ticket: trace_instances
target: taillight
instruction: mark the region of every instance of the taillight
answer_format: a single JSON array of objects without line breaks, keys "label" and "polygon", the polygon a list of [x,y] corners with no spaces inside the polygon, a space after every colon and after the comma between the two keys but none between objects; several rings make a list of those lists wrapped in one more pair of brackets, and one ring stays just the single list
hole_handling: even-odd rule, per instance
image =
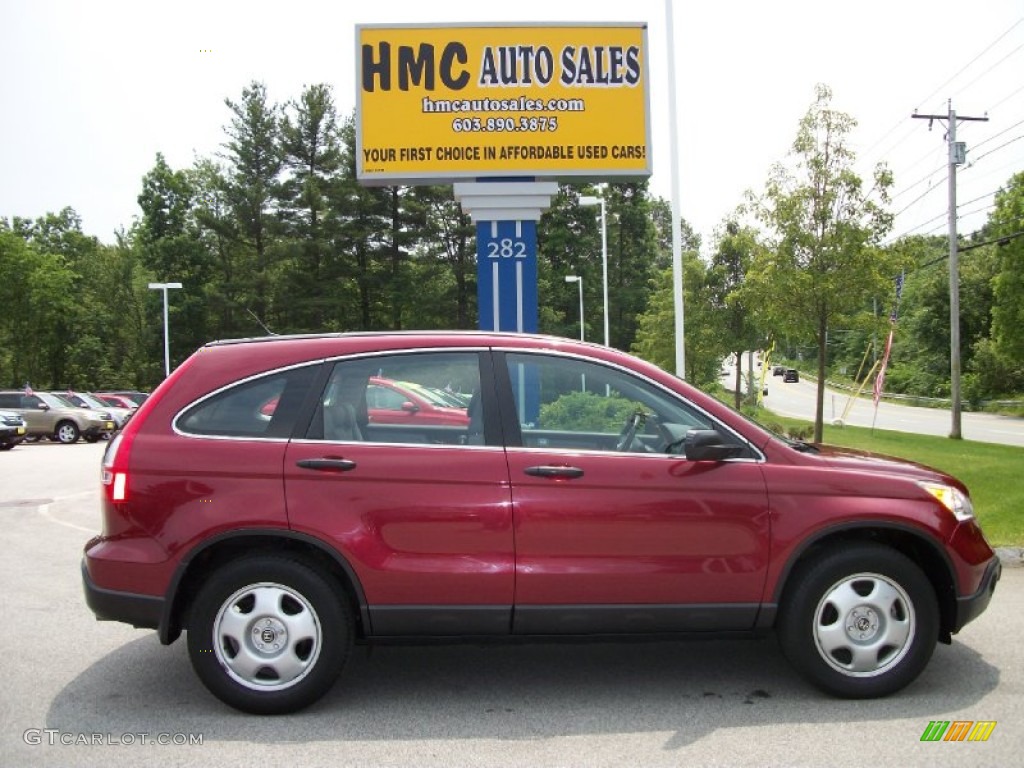
[{"label": "taillight", "polygon": [[190,357],[171,373],[135,411],[109,443],[103,457],[101,465],[101,482],[108,500],[112,502],[128,502],[131,491],[129,468],[131,449],[136,435],[165,393],[189,366],[193,358]]},{"label": "taillight", "polygon": [[101,481],[108,499],[113,502],[123,502],[128,500],[128,461],[130,453],[130,446],[134,437],[135,429],[129,424],[124,429],[113,437],[104,454],[101,469]]}]

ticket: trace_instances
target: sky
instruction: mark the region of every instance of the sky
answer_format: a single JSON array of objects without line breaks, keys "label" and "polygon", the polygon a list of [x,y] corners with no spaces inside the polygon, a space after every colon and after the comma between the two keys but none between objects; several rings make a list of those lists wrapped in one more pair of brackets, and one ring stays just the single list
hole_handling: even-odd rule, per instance
[{"label": "sky", "polygon": [[161,152],[174,170],[221,152],[230,115],[224,99],[240,100],[242,89],[255,80],[266,84],[270,100],[281,103],[298,98],[306,84],[331,84],[339,114],[346,116],[355,108],[355,24],[503,22],[647,22],[651,113],[652,193],[671,201],[668,44],[674,45],[680,215],[711,245],[717,228],[750,190],[761,192],[772,164],[786,160],[800,121],[813,102],[818,82],[833,89],[833,107],[851,115],[858,124],[850,139],[862,178],[869,179],[875,163],[885,162],[895,174],[893,234],[945,234],[948,199],[945,125],[911,118],[912,113],[987,116],[990,120],[959,123],[956,139],[966,142],[969,162],[957,172],[960,234],[980,228],[992,208],[992,195],[1024,167],[1024,4],[1019,0],[865,0],[855,3],[808,0],[675,2],[671,35],[666,25],[665,0],[519,1],[507,4],[437,0],[344,1],[180,0],[170,3],[117,0],[0,0],[0,218],[36,217],[71,206],[80,215],[84,231],[109,244],[141,214],[136,201],[143,178]]}]

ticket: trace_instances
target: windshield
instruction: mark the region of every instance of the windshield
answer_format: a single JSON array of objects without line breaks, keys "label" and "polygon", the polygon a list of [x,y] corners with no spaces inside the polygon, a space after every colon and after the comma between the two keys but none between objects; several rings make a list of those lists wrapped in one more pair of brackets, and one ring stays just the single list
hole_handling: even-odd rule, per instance
[{"label": "windshield", "polygon": [[44,393],[36,392],[35,394],[45,403],[52,408],[77,408],[74,404],[62,397],[49,393]]},{"label": "windshield", "polygon": [[75,393],[78,398],[85,404],[85,407],[102,409],[110,407],[101,402],[96,398],[90,395],[81,393]]},{"label": "windshield", "polygon": [[435,388],[425,386],[414,382],[399,381],[394,383],[407,390],[415,393],[431,404],[439,407],[465,408],[466,406],[460,403],[453,403],[451,398],[447,397],[442,391]]}]

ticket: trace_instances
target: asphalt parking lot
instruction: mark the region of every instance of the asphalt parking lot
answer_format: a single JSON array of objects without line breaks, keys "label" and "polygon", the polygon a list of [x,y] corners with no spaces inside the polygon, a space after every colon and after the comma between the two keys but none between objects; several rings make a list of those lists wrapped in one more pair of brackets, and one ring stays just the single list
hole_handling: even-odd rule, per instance
[{"label": "asphalt parking lot", "polygon": [[[358,648],[330,695],[302,714],[271,718],[242,715],[212,698],[193,675],[183,642],[162,648],[152,632],[96,621],[83,602],[79,566],[83,543],[99,529],[98,496],[99,460],[105,445],[39,443],[0,454],[0,511],[5,549],[0,561],[5,646],[0,667],[5,684],[0,706],[0,764],[14,766],[206,766],[858,766],[1020,765],[1024,742],[1024,568],[1007,568],[989,610],[946,646],[939,646],[926,673],[902,693],[882,701],[841,701],[819,694],[792,673],[771,637],[755,641],[719,641]],[[921,742],[931,721],[995,721],[986,742]]]}]

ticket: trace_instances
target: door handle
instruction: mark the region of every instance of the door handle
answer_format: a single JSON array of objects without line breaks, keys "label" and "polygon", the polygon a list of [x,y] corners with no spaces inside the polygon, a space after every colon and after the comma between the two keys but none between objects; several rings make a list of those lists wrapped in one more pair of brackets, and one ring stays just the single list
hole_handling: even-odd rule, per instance
[{"label": "door handle", "polygon": [[338,458],[315,458],[300,460],[296,462],[297,467],[322,471],[348,471],[353,469],[357,466],[355,462],[351,460]]},{"label": "door handle", "polygon": [[578,467],[566,466],[544,465],[540,466],[529,467],[524,470],[525,474],[539,477],[572,479],[584,476],[584,471]]}]

